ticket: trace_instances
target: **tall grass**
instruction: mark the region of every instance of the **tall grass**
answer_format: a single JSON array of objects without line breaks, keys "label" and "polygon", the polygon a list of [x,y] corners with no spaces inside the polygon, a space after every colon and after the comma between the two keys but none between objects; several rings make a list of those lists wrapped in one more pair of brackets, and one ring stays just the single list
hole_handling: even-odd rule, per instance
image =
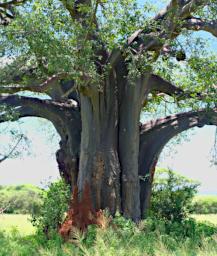
[{"label": "tall grass", "polygon": [[[188,222],[186,226],[178,226],[174,225],[170,227],[170,232],[165,233],[165,223],[151,220],[146,220],[137,225],[120,217],[113,220],[113,224],[105,229],[100,229],[93,226],[90,226],[86,235],[76,232],[73,233],[73,238],[70,243],[63,243],[60,238],[55,234],[51,240],[46,240],[42,234],[29,235],[23,237],[18,231],[14,230],[9,233],[0,232],[0,256],[67,256],[71,255],[80,256],[126,256],[130,255],[135,256],[201,256],[217,256],[217,229],[213,226],[204,224],[200,225],[192,224],[195,222]],[[189,228],[190,230],[194,228],[194,232],[190,233],[185,231]]]}]

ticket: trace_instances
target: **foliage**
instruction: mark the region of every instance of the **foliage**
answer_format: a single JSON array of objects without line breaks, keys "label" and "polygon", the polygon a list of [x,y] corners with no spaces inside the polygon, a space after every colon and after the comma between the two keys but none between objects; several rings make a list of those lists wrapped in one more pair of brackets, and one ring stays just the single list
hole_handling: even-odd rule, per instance
[{"label": "foliage", "polygon": [[[96,49],[102,47],[102,41],[109,50],[115,47],[119,47],[124,45],[128,36],[134,32],[135,27],[147,26],[149,24],[151,8],[150,4],[144,4],[140,6],[136,1],[127,0],[123,1],[103,1],[103,7],[97,6],[97,1],[93,1],[91,8],[82,4],[81,8],[83,13],[91,17],[86,23],[85,29],[79,22],[70,18],[67,10],[61,2],[56,0],[52,1],[48,0],[36,0],[17,9],[17,15],[14,22],[0,31],[1,45],[1,56],[12,56],[17,58],[17,63],[11,65],[12,70],[6,68],[1,77],[3,84],[9,78],[9,74],[15,70],[21,71],[34,66],[32,76],[43,77],[45,75],[60,72],[69,72],[70,76],[78,83],[84,74],[92,79],[93,82],[97,83],[99,78],[94,61]],[[88,35],[95,30],[95,26],[92,16],[97,15],[99,28],[98,33],[100,40],[87,40]],[[26,76],[23,82],[27,83],[28,76]],[[37,32],[38,38],[34,37]],[[96,13],[94,8],[98,9]]]},{"label": "foliage", "polygon": [[39,194],[40,194],[41,190],[33,185],[29,185],[25,184],[27,185],[7,186],[0,186],[0,208],[5,209],[4,213],[29,214],[35,212],[37,212],[42,202]]},{"label": "foliage", "polygon": [[[137,41],[131,46],[129,51],[125,48],[127,40],[135,31],[142,28],[144,32],[156,32],[160,30],[165,30],[164,24],[158,22],[154,22],[153,17],[158,9],[165,5],[161,0],[156,3],[147,1],[127,0],[121,1],[117,0],[109,1],[91,1],[91,7],[84,4],[78,8],[81,13],[89,18],[85,20],[85,26],[76,20],[71,18],[66,8],[68,1],[35,0],[29,1],[24,5],[20,6],[16,11],[16,18],[10,25],[5,27],[0,30],[0,36],[1,44],[0,53],[4,60],[11,60],[4,63],[4,68],[0,70],[1,74],[0,76],[1,84],[9,85],[14,74],[18,75],[25,74],[19,84],[28,84],[37,77],[43,79],[52,74],[63,72],[68,72],[70,78],[77,82],[78,86],[84,77],[90,78],[92,84],[99,84],[101,80],[106,73],[107,67],[103,67],[104,74],[98,74],[95,61],[98,57],[100,61],[100,56],[96,56],[96,49],[101,49],[102,45],[110,52],[114,49],[121,48],[125,53],[127,59],[133,61],[129,65],[130,73],[134,76],[138,73],[135,64],[140,63],[143,68],[148,65],[153,65],[154,72],[159,74],[163,77],[176,82],[184,89],[188,86],[188,89],[193,89],[196,93],[200,91],[210,92],[213,88],[211,85],[216,76],[216,57],[213,53],[212,60],[207,52],[207,39],[202,40],[200,36],[196,36],[189,32],[182,30],[182,36],[164,43],[169,46],[171,52],[175,53],[185,49],[188,59],[184,64],[176,61],[176,54],[161,55],[157,60],[151,53],[143,52],[138,60],[132,53],[137,46]],[[216,16],[214,9],[210,3],[208,8],[199,8],[201,17]],[[164,102],[164,98],[154,97],[151,102],[155,103]],[[88,36],[92,33],[97,33],[97,37],[91,40]],[[97,29],[93,19],[96,18],[98,23]],[[212,102],[213,98],[207,99],[204,101]],[[206,75],[206,81],[200,78]],[[197,104],[193,101],[190,106]],[[31,68],[31,75],[27,72]]]},{"label": "foliage", "polygon": [[192,181],[182,176],[181,176],[170,170],[162,169],[156,170],[156,175],[153,186],[151,204],[150,214],[155,217],[166,221],[173,222],[182,222],[188,215],[192,210],[192,202],[193,198],[197,191],[198,183]]},{"label": "foliage", "polygon": [[41,196],[42,198],[43,203],[38,212],[32,214],[32,219],[31,221],[34,227],[35,225],[39,232],[42,231],[49,236],[59,228],[63,221],[64,215],[68,208],[69,201],[71,195],[70,188],[62,179],[58,181],[50,184],[49,185],[48,190],[44,190]]},{"label": "foliage", "polygon": [[199,196],[201,197],[196,197],[193,202],[193,209],[194,213],[199,214],[217,214],[217,196]]},{"label": "foliage", "polygon": [[6,121],[10,121],[17,120],[19,116],[18,112],[16,110],[12,108],[7,106],[8,105],[0,105],[0,114],[4,114],[4,120]]}]

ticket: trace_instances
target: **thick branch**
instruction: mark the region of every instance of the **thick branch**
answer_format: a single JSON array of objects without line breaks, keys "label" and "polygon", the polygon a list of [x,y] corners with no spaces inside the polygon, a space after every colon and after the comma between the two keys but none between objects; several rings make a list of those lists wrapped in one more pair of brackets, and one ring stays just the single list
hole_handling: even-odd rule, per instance
[{"label": "thick branch", "polygon": [[186,20],[183,26],[184,27],[189,30],[199,31],[202,30],[210,33],[214,36],[217,37],[217,20],[210,21],[206,21],[198,18],[191,18]]},{"label": "thick branch", "polygon": [[[41,117],[50,120],[51,122],[58,121],[58,116],[63,116],[62,112],[65,110],[66,111],[71,110],[69,111],[79,112],[76,106],[70,101],[64,102],[66,103],[57,102],[50,100],[44,100],[30,97],[26,97],[17,95],[0,95],[0,105],[5,105],[14,108],[18,117],[16,118],[31,116]],[[0,118],[0,122],[4,122],[5,120],[5,115],[3,112]]]},{"label": "thick branch", "polygon": [[[57,153],[57,159],[59,167],[60,172],[63,177],[72,177],[68,180],[74,184],[76,180],[78,168],[78,160],[80,145],[81,121],[79,109],[75,106],[73,101],[69,100],[63,103],[50,100],[44,100],[35,98],[19,96],[20,95],[7,95],[9,96],[0,95],[0,105],[4,104],[7,106],[12,107],[16,110],[14,121],[22,117],[30,117],[35,116],[44,118],[52,122],[57,131],[61,138],[60,145],[60,149]],[[5,113],[0,114],[0,123],[8,120]]]},{"label": "thick branch", "polygon": [[[140,135],[140,158],[139,162],[140,166],[140,174],[143,175],[146,169],[150,169],[150,165],[154,162],[152,161],[157,158],[163,148],[169,140],[178,134],[186,130],[197,126],[202,127],[207,124],[208,125],[217,125],[217,109],[209,110],[204,109],[193,112],[192,111],[170,116],[145,123],[141,128]],[[148,158],[151,161],[147,161]],[[146,167],[148,168],[144,168],[144,164]]]},{"label": "thick branch", "polygon": [[133,33],[131,37],[128,40],[128,45],[132,45],[133,42],[137,42],[138,44],[136,48],[138,52],[145,51],[154,51],[159,54],[159,53],[167,39],[175,39],[181,32],[184,23],[187,18],[191,18],[193,12],[199,8],[203,7],[203,6],[207,5],[206,1],[202,0],[183,1],[179,1],[171,0],[166,9],[157,14],[153,20],[155,25],[155,23],[158,24],[162,27],[158,28],[154,27],[153,29],[144,30],[140,29]]},{"label": "thick branch", "polygon": [[61,79],[67,77],[67,73],[61,73],[54,75],[50,77],[45,81],[38,85],[30,86],[0,86],[0,92],[5,93],[16,93],[22,91],[40,92],[39,93],[45,92],[51,88],[51,87],[56,85],[54,84]]},{"label": "thick branch", "polygon": [[204,99],[207,95],[205,94],[200,93],[196,93],[192,91],[185,91],[182,89],[176,86],[170,82],[157,75],[152,74],[149,80],[150,86],[150,90],[152,91],[166,94],[170,96],[176,97],[176,100],[182,100],[195,97],[200,100]]},{"label": "thick branch", "polygon": [[139,174],[141,178],[140,183],[140,190],[141,210],[144,215],[146,215],[146,211],[148,206],[149,206],[150,200],[151,187],[153,175],[152,171],[153,171],[157,162],[159,156],[162,150],[169,140],[180,133],[188,129],[195,127],[201,127],[205,125],[217,125],[217,109],[209,110],[204,109],[193,112],[187,112],[176,115],[170,116],[153,121],[148,122],[141,127],[140,138],[139,165]]}]

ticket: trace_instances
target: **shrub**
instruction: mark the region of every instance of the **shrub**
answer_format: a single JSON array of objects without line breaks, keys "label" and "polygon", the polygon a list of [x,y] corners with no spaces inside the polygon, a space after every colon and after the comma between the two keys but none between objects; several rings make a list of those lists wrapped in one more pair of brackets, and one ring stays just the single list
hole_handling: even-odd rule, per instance
[{"label": "shrub", "polygon": [[217,196],[203,196],[199,197],[196,197],[193,202],[193,209],[194,213],[199,214],[217,214]]},{"label": "shrub", "polygon": [[70,189],[70,188],[63,180],[59,180],[59,181],[51,183],[48,190],[44,190],[41,196],[43,203],[38,212],[32,214],[32,218],[31,221],[34,227],[35,226],[36,226],[38,231],[43,231],[48,237],[57,231],[57,230],[60,226],[63,220],[65,212],[67,211],[71,194]]},{"label": "shrub", "polygon": [[171,222],[167,220],[158,219],[154,218],[149,218],[144,221],[144,227],[145,233],[158,233],[162,235],[167,235],[174,238],[177,241],[185,240],[189,238],[190,239],[194,242],[200,242],[201,238],[216,236],[217,234],[217,228],[214,224],[208,223],[198,223],[195,219],[191,218],[186,219],[181,222]]},{"label": "shrub", "polygon": [[40,193],[40,189],[34,186],[30,185],[21,185],[17,186],[1,186],[0,189],[0,208],[1,208],[5,209],[4,213],[11,213],[28,214],[32,213],[36,211],[37,211],[40,206],[41,202]]},{"label": "shrub", "polygon": [[153,186],[151,202],[150,215],[155,218],[160,219],[171,222],[182,222],[188,215],[188,214],[192,212],[192,200],[195,195],[197,191],[198,183],[190,180],[170,170],[160,169],[156,171],[156,175]]}]

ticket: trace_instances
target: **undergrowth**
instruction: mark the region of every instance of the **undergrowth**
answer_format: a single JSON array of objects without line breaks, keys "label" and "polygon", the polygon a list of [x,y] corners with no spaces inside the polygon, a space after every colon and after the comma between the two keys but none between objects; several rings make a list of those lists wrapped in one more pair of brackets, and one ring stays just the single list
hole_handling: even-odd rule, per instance
[{"label": "undergrowth", "polygon": [[140,256],[162,256],[166,255],[189,256],[198,256],[207,255],[212,256],[217,255],[217,227],[211,224],[197,223],[192,219],[185,220],[183,223],[171,223],[152,219],[148,219],[137,224],[125,219],[118,214],[107,228],[101,229],[93,225],[89,226],[88,230],[86,234],[82,234],[78,231],[74,231],[73,240],[65,244],[57,234],[53,234],[52,238],[48,240],[41,232],[34,235],[23,237],[14,229],[9,236],[0,232],[0,255],[3,256],[52,256],[65,256],[72,255],[99,256],[103,255],[108,256],[118,255],[123,256],[127,255]]}]

